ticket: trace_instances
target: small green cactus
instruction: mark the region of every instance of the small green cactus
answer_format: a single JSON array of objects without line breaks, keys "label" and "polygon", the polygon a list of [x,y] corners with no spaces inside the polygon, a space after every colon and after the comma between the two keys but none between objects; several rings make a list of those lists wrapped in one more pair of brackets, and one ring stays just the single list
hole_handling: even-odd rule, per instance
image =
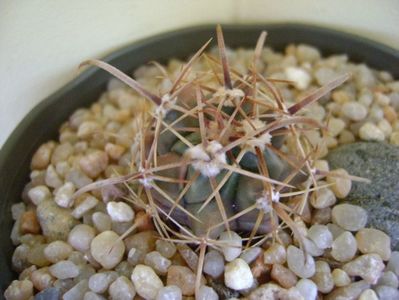
[{"label": "small green cactus", "polygon": [[[216,88],[203,81],[200,73],[196,74],[190,71],[194,62],[201,57],[210,40],[194,55],[181,71],[168,93],[158,96],[148,91],[137,82],[113,67],[101,61],[91,60],[84,63],[95,65],[109,72],[130,86],[140,94],[156,104],[156,109],[151,113],[152,119],[149,125],[136,140],[138,152],[134,162],[137,171],[124,177],[109,179],[86,186],[78,194],[105,185],[138,182],[140,187],[135,191],[131,190],[133,199],[150,213],[161,236],[170,240],[184,240],[196,243],[217,246],[217,238],[220,232],[232,230],[239,232],[248,239],[248,245],[254,239],[277,231],[280,222],[286,222],[301,243],[301,236],[290,216],[301,214],[304,204],[300,202],[296,211],[285,204],[291,197],[309,193],[309,182],[316,186],[315,177],[318,171],[312,167],[318,149],[313,149],[302,134],[303,130],[323,130],[324,126],[316,121],[300,115],[302,108],[316,101],[349,78],[348,73],[313,92],[288,108],[277,88],[280,81],[263,77],[256,69],[267,33],[262,32],[255,48],[253,61],[245,75],[230,69],[227,59],[222,30],[218,25],[217,32],[220,60],[208,55],[208,60],[213,66],[208,73],[214,75],[214,81],[220,83]],[[291,82],[281,81],[286,84]]]}]

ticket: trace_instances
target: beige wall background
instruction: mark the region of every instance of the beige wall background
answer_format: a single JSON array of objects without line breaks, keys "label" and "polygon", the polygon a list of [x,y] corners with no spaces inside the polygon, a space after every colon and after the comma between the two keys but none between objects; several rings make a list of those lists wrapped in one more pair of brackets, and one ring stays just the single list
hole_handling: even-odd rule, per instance
[{"label": "beige wall background", "polygon": [[0,147],[21,119],[41,100],[55,91],[76,76],[78,63],[90,57],[100,57],[135,40],[158,33],[178,28],[206,23],[246,23],[265,22],[274,23],[287,21],[314,24],[330,27],[364,36],[399,49],[399,0],[227,0],[94,0],[60,0],[56,1],[44,0],[1,0],[0,6]]}]

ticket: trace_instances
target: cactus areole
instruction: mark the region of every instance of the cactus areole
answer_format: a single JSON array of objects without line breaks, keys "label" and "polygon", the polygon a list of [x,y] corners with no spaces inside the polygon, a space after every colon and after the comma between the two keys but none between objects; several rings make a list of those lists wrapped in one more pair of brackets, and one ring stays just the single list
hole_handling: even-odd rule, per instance
[{"label": "cactus areole", "polygon": [[[314,160],[318,158],[321,149],[311,146],[303,132],[314,130],[324,133],[325,126],[317,121],[302,115],[303,110],[349,78],[348,74],[342,75],[325,86],[312,91],[300,99],[289,99],[289,104],[280,94],[278,86],[295,83],[266,77],[257,69],[266,37],[266,32],[262,32],[256,45],[252,62],[244,75],[229,67],[222,31],[219,25],[216,31],[219,50],[219,58],[203,53],[210,40],[187,62],[175,78],[170,78],[171,86],[169,92],[158,96],[148,91],[136,81],[103,61],[91,60],[84,63],[97,66],[111,73],[153,103],[155,107],[133,145],[132,164],[134,170],[131,174],[94,183],[83,188],[79,193],[114,184],[131,186],[132,200],[150,214],[160,234],[171,239],[201,240],[214,239],[223,231],[233,230],[250,239],[275,232],[283,222],[287,224],[297,238],[301,240],[292,217],[301,216],[310,190],[316,186],[315,176],[323,176],[322,172],[313,167]],[[194,71],[194,62],[200,59],[206,59],[210,69]],[[294,205],[287,205],[294,200]]]}]

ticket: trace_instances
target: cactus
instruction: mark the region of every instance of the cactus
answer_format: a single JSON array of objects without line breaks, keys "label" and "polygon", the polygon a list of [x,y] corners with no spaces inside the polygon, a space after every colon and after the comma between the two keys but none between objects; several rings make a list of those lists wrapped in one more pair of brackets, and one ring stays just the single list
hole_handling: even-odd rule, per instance
[{"label": "cactus", "polygon": [[[302,109],[320,98],[349,78],[348,74],[343,75],[299,100],[293,106],[287,106],[277,87],[280,83],[289,84],[293,82],[263,77],[256,68],[266,37],[266,32],[262,32],[255,47],[253,61],[245,75],[230,68],[227,59],[222,30],[217,26],[217,37],[220,59],[203,53],[210,41],[206,43],[184,66],[167,93],[159,96],[148,91],[136,81],[105,62],[94,60],[83,62],[104,69],[131,87],[138,93],[156,105],[148,124],[136,138],[135,145],[138,150],[134,159],[135,172],[121,177],[108,179],[91,184],[79,190],[75,196],[93,189],[110,185],[125,184],[130,191],[130,197],[135,204],[148,212],[162,237],[169,240],[190,242],[201,245],[200,261],[203,257],[206,245],[219,246],[217,238],[220,232],[233,230],[241,233],[249,245],[254,241],[260,243],[271,234],[275,234],[283,222],[287,224],[301,245],[302,237],[291,216],[301,214],[310,191],[318,188],[315,177],[322,173],[312,167],[318,153],[307,141],[302,132],[306,130],[324,130],[325,126],[310,118],[301,116]],[[207,73],[213,75],[216,87],[201,79],[204,72],[198,73],[191,71],[194,63],[204,55],[212,67]],[[294,207],[287,205],[287,201],[292,198],[299,200]]]}]

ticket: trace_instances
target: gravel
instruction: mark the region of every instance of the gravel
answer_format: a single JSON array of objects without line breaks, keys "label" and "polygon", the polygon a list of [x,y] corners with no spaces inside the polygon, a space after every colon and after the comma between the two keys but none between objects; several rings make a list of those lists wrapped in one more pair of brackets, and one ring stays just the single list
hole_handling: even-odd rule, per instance
[{"label": "gravel", "polygon": [[[6,300],[30,299],[37,292],[34,299],[47,299],[53,295],[62,295],[63,299],[100,299],[131,300],[138,296],[147,299],[180,299],[187,297],[198,299],[217,299],[246,297],[250,299],[298,299],[315,300],[321,293],[325,299],[398,299],[399,253],[390,250],[396,236],[374,225],[374,215],[361,203],[344,203],[361,184],[348,174],[362,176],[367,173],[355,174],[330,159],[322,159],[337,147],[358,141],[377,141],[376,149],[386,144],[399,145],[399,84],[386,73],[369,69],[365,64],[357,65],[349,62],[345,55],[322,58],[318,49],[305,45],[289,45],[284,55],[265,48],[258,65],[269,77],[295,81],[293,85],[280,83],[281,93],[292,104],[310,91],[348,71],[353,74],[353,78],[304,110],[303,115],[327,123],[327,133],[305,133],[310,144],[319,150],[311,167],[319,172],[313,174],[319,186],[328,186],[310,192],[301,215],[293,218],[304,238],[300,242],[289,229],[282,228],[277,234],[254,247],[244,248],[246,241],[239,231],[222,232],[217,239],[216,247],[207,247],[199,289],[195,295],[196,272],[200,258],[196,246],[172,242],[159,236],[151,220],[152,212],[145,206],[133,205],[125,200],[129,190],[121,186],[108,186],[74,197],[76,191],[93,182],[130,173],[137,153],[134,143],[138,132],[144,125],[140,116],[153,108],[151,104],[116,80],[110,82],[108,91],[90,107],[77,110],[61,128],[58,141],[50,141],[40,146],[32,158],[30,180],[23,194],[24,203],[13,205],[12,214],[15,223],[12,233],[12,240],[17,246],[12,259],[13,268],[20,273],[20,280],[13,281],[4,293]],[[171,85],[156,66],[148,65],[135,71],[136,79],[154,92],[167,91]],[[227,51],[229,59],[240,72],[247,72],[246,66],[252,63],[252,50]],[[165,68],[173,79],[181,68],[182,62],[172,59]],[[296,210],[295,201],[301,198],[301,194],[291,202],[281,198],[282,203]],[[290,150],[290,137],[281,148],[283,153]],[[372,221],[373,228],[366,228],[367,220]],[[131,233],[121,237],[133,225]],[[204,65],[194,65],[201,71]]]}]

